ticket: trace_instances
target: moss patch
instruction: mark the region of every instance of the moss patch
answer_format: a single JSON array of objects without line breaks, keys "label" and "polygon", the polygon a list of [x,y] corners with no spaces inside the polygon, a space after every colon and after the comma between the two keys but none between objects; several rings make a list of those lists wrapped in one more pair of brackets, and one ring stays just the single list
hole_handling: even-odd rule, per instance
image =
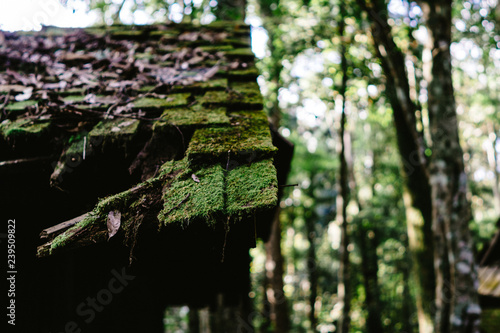
[{"label": "moss patch", "polygon": [[[77,242],[87,245],[104,241],[108,238],[106,225],[108,213],[115,210],[119,211],[123,213],[120,228],[127,232],[130,225],[134,220],[133,216],[134,212],[130,207],[138,206],[137,200],[142,202],[143,197],[149,193],[154,193],[160,191],[161,185],[165,176],[163,175],[149,180],[134,187],[128,190],[106,198],[99,201],[95,208],[83,220],[55,238],[52,242],[48,251],[50,255],[55,251],[65,247],[71,247],[71,245]],[[39,257],[48,254],[39,252]]]},{"label": "moss patch", "polygon": [[117,118],[119,119],[105,120],[98,123],[92,130],[89,134],[91,136],[111,136],[118,137],[132,135],[136,133],[140,123],[140,121],[136,119],[129,119]]},{"label": "moss patch", "polygon": [[228,79],[231,81],[255,81],[258,76],[260,75],[259,71],[254,67],[250,67],[252,68],[240,70],[233,70],[228,73]]},{"label": "moss patch", "polygon": [[240,48],[228,51],[225,52],[225,56],[230,59],[238,58],[244,60],[250,61],[254,59],[254,54],[251,49],[252,48]]},{"label": "moss patch", "polygon": [[159,215],[159,219],[163,224],[176,223],[188,224],[196,220],[203,220],[212,225],[216,222],[217,218],[224,215],[224,171],[220,165],[213,165],[197,171],[193,171],[199,181],[198,183],[192,178],[190,173],[184,173],[172,182],[171,186],[165,189],[163,194],[164,208]]},{"label": "moss patch", "polygon": [[207,91],[202,97],[197,100],[203,105],[206,106],[225,106],[229,104],[229,94],[225,91]]},{"label": "moss patch", "polygon": [[136,119],[116,118],[118,119],[107,120],[103,120],[96,125],[89,133],[90,138],[90,142],[102,142],[103,146],[112,145],[122,147],[126,156],[128,145],[138,133],[140,124],[140,121]]},{"label": "moss patch", "polygon": [[133,108],[137,109],[160,108],[174,107],[178,106],[187,105],[190,94],[188,93],[181,93],[169,95],[166,99],[158,98],[153,98],[147,97],[138,99],[133,102]]},{"label": "moss patch", "polygon": [[224,39],[223,42],[229,44],[236,49],[247,48],[251,47],[251,39],[245,36],[246,37],[236,38],[232,38]]},{"label": "moss patch", "polygon": [[228,51],[233,50],[233,47],[230,45],[224,45],[216,46],[212,45],[209,45],[205,46],[201,46],[198,48],[202,51],[210,53],[214,53],[224,51]]},{"label": "moss patch", "polygon": [[26,118],[18,119],[14,121],[8,120],[4,120],[0,125],[0,132],[5,139],[11,139],[15,140],[20,139],[24,139],[39,138],[45,134],[49,133],[50,125],[50,121],[37,121]]},{"label": "moss patch", "polygon": [[276,170],[271,159],[260,161],[247,165],[243,165],[235,168],[228,173],[226,182],[227,204],[227,214],[233,216],[240,216],[267,209],[271,209],[277,205],[277,181]]},{"label": "moss patch", "polygon": [[229,125],[229,119],[226,114],[226,109],[221,107],[205,107],[198,104],[188,108],[174,108],[165,110],[161,117],[161,119],[171,124],[178,126],[222,125],[225,124]]},{"label": "moss patch", "polygon": [[481,315],[481,331],[485,333],[496,333],[500,332],[500,309],[483,309]]},{"label": "moss patch", "polygon": [[23,111],[27,108],[25,107],[35,106],[37,103],[37,101],[33,100],[26,100],[28,101],[23,101],[19,102],[9,103],[5,108],[6,111]]},{"label": "moss patch", "polygon": [[255,82],[232,82],[230,86],[230,93],[232,104],[236,104],[242,108],[258,109],[262,109],[263,105],[263,99],[260,90],[259,85]]},{"label": "moss patch", "polygon": [[239,162],[248,163],[257,160],[271,157],[277,149],[272,143],[267,117],[262,111],[246,111],[231,114],[232,125],[228,127],[212,128],[204,128],[196,130],[193,136],[186,153],[189,159],[195,161],[204,161],[217,160],[222,162],[233,159]]}]

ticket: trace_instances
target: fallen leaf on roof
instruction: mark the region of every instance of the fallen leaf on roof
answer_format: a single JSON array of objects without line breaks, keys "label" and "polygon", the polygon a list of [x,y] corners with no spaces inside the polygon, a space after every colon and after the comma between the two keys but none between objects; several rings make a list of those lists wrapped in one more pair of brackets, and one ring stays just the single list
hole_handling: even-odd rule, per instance
[{"label": "fallen leaf on roof", "polygon": [[108,214],[107,224],[108,236],[108,240],[115,235],[118,231],[120,227],[121,223],[121,212],[119,211],[110,211]]}]

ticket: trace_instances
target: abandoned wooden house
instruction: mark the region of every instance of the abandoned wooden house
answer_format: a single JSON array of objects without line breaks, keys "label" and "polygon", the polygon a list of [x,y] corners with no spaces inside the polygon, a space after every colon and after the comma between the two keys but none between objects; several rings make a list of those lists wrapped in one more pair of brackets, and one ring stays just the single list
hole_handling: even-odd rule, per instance
[{"label": "abandoned wooden house", "polygon": [[252,308],[248,300],[250,259],[248,251],[258,237],[267,238],[278,198],[280,185],[286,178],[293,147],[271,129],[263,109],[250,42],[250,28],[243,24],[218,23],[203,27],[187,25],[123,26],[81,29],[44,28],[41,32],[0,33],[0,170],[2,211],[17,220],[19,266],[24,264],[24,273],[19,275],[19,289],[24,288],[18,311],[20,324],[27,325],[30,332],[163,332],[163,312],[168,305],[187,305],[192,309],[210,306],[217,332],[247,330]]}]

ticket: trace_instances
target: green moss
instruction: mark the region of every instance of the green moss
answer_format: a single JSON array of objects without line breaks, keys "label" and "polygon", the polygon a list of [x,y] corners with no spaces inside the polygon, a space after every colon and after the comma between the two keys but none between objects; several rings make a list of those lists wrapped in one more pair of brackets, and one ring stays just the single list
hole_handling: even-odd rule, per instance
[{"label": "green moss", "polygon": [[98,36],[103,36],[105,35],[107,31],[106,28],[92,27],[90,28],[84,28],[84,31],[90,34],[92,34]]},{"label": "green moss", "polygon": [[133,135],[137,132],[140,122],[139,120],[135,119],[130,119],[118,118],[116,119],[108,120],[104,120],[100,122],[93,128],[89,134],[91,136],[107,136],[120,137]]},{"label": "green moss", "polygon": [[74,237],[78,232],[86,228],[91,225],[98,223],[104,224],[102,216],[97,215],[93,212],[89,213],[84,219],[77,224],[72,227],[56,237],[52,242],[49,250],[49,254],[52,254],[53,252],[66,246],[70,243],[75,240]]},{"label": "green moss", "polygon": [[178,126],[188,126],[211,125],[218,125],[229,124],[229,119],[226,114],[226,109],[221,107],[216,108],[206,107],[198,104],[188,108],[180,108],[166,109],[162,115],[161,119],[171,124]]},{"label": "green moss", "polygon": [[202,161],[215,160],[224,161],[228,159],[233,159],[248,162],[272,156],[277,149],[272,143],[267,117],[262,111],[246,111],[231,114],[232,120],[232,125],[228,127],[212,128],[204,128],[196,130],[192,138],[186,153],[189,159],[196,161],[204,160]]},{"label": "green moss", "polygon": [[115,31],[111,31],[110,34],[112,38],[119,39],[134,40],[141,39],[145,37],[145,32],[140,30],[119,30]]},{"label": "green moss", "polygon": [[9,103],[5,108],[6,111],[24,111],[26,107],[35,106],[37,103],[37,101],[33,100],[28,100],[24,101],[17,102],[11,103]]},{"label": "green moss", "polygon": [[[84,151],[85,141],[83,135],[78,134],[77,136],[71,138],[71,142],[64,152],[61,155],[51,175],[50,180],[51,185],[54,186],[59,187],[64,176],[67,171],[72,172],[73,168],[78,166],[84,158]],[[85,146],[85,156],[88,154]]]},{"label": "green moss", "polygon": [[197,100],[203,105],[206,106],[225,106],[229,104],[229,94],[225,91],[207,91],[202,97]]},{"label": "green moss", "polygon": [[237,49],[242,48],[247,48],[251,47],[251,39],[247,37],[243,37],[241,38],[229,38],[222,41],[222,43],[226,44],[230,44],[233,47]]},{"label": "green moss", "polygon": [[225,106],[232,110],[260,110],[263,106],[263,101],[258,84],[255,82],[231,82],[229,91],[207,91],[202,97],[198,97],[198,102],[205,106]]},{"label": "green moss", "polygon": [[149,193],[153,193],[160,190],[162,181],[164,176],[153,178],[126,191],[110,196],[99,201],[95,208],[81,221],[63,233],[57,236],[52,242],[50,248],[49,253],[67,246],[81,238],[85,238],[97,242],[107,240],[107,228],[106,224],[108,213],[115,210],[122,212],[121,228],[126,230],[133,219],[129,216],[134,214],[126,214],[133,205],[137,206],[137,201],[141,201],[144,195]]},{"label": "green moss", "polygon": [[163,195],[164,204],[164,208],[160,213],[158,219],[165,225],[171,223],[177,223],[188,224],[196,220],[203,220],[213,225],[218,217],[223,216],[224,212],[224,171],[220,165],[215,165],[193,172],[199,180],[199,182],[194,181],[190,174],[185,173],[172,182],[171,186],[166,188]]},{"label": "green moss", "polygon": [[247,60],[253,60],[254,58],[254,54],[251,49],[251,48],[246,47],[248,48],[240,48],[224,52],[226,57],[231,59],[235,58],[239,58]]},{"label": "green moss", "polygon": [[67,35],[69,31],[73,30],[74,31],[76,29],[60,28],[53,26],[43,26],[42,30],[37,34],[49,37],[51,36],[55,37],[61,36],[65,36]]},{"label": "green moss", "polygon": [[235,216],[240,216],[255,212],[273,208],[277,203],[277,181],[276,170],[271,159],[260,161],[247,165],[243,165],[235,168],[228,173],[226,182],[227,204],[226,210],[228,215]]},{"label": "green moss", "polygon": [[221,46],[213,45],[208,45],[204,46],[200,46],[199,49],[202,51],[210,53],[214,53],[224,51],[228,51],[233,50],[233,47],[230,45],[219,45]]},{"label": "green moss", "polygon": [[180,33],[178,30],[172,30],[174,29],[170,30],[159,30],[151,31],[150,34],[151,37],[162,37],[166,39],[177,39]]},{"label": "green moss", "polygon": [[483,309],[481,315],[481,332],[488,333],[496,333],[500,332],[500,309]]},{"label": "green moss", "polygon": [[85,96],[85,95],[81,94],[83,95],[73,95],[65,96],[63,99],[64,102],[69,103],[75,103],[84,102]]},{"label": "green moss", "polygon": [[233,70],[228,73],[228,79],[231,81],[255,81],[258,76],[260,75],[259,71],[254,67],[252,67],[247,69],[241,70]]},{"label": "green moss", "polygon": [[168,179],[173,179],[173,175],[180,177],[182,177],[181,173],[184,172],[189,173],[190,169],[189,162],[186,158],[181,160],[177,161],[172,160],[165,163],[160,167],[159,174],[160,176],[164,176]]},{"label": "green moss", "polygon": [[43,135],[48,133],[50,128],[50,121],[38,121],[31,119],[26,118],[22,118],[14,121],[8,120],[4,120],[0,125],[0,132],[4,138],[9,139],[32,138],[39,138]]},{"label": "green moss", "polygon": [[[67,96],[65,97],[74,96],[84,96],[86,89],[84,88],[74,88],[66,90],[57,92],[58,95],[61,96]],[[83,101],[83,98],[80,100]]]},{"label": "green moss", "polygon": [[154,59],[155,55],[150,53],[135,53],[134,55],[135,59],[148,60]]},{"label": "green moss", "polygon": [[97,106],[99,108],[107,108],[113,104],[118,100],[113,96],[99,95],[95,96],[95,104],[88,104],[85,100],[86,96],[82,94],[80,95],[70,95],[63,97],[63,101],[68,104],[79,104],[79,108],[93,108]]},{"label": "green moss", "polygon": [[145,93],[151,91],[157,87],[154,85],[146,85],[148,86],[144,86],[139,89],[140,92]]},{"label": "green moss", "polygon": [[213,78],[207,81],[197,82],[190,85],[185,86],[179,85],[171,87],[172,92],[197,92],[195,93],[205,92],[211,90],[225,90],[227,87],[227,79],[223,78],[217,79]]},{"label": "green moss", "polygon": [[253,109],[261,109],[263,106],[263,99],[260,90],[259,85],[254,80],[249,82],[231,82],[230,88],[232,100],[238,101],[240,107],[245,108],[251,107]]},{"label": "green moss", "polygon": [[183,105],[187,105],[190,94],[188,93],[181,93],[177,94],[173,94],[169,95],[166,99],[156,98],[151,98],[147,97],[138,99],[133,102],[134,108],[138,109],[151,108],[159,108],[174,107]]}]

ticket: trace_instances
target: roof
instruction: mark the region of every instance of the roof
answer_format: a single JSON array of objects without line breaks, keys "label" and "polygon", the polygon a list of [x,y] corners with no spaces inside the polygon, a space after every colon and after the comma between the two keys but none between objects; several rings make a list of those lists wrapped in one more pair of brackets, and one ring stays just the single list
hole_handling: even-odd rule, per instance
[{"label": "roof", "polygon": [[484,267],[479,267],[479,278],[480,284],[478,290],[479,295],[491,296],[500,298],[500,266],[488,266]]},{"label": "roof", "polygon": [[63,249],[80,247],[108,240],[121,230],[125,233],[127,245],[134,244],[137,230],[144,221],[157,223],[160,231],[166,226],[176,224],[186,227],[191,223],[228,224],[251,218],[257,213],[274,208],[277,202],[277,181],[273,158],[277,148],[273,146],[267,118],[262,109],[262,99],[256,79],[258,74],[250,47],[249,26],[237,24],[220,23],[199,28],[188,25],[124,26],[82,29],[62,29],[46,27],[39,33],[0,33],[0,62],[6,70],[0,73],[0,106],[3,110],[0,120],[0,148],[6,152],[0,164],[0,173],[14,172],[19,166],[39,160],[53,161],[50,182],[51,186],[69,192],[83,190],[88,179],[99,179],[104,183],[117,172],[113,169],[126,164],[126,171],[140,180],[136,185],[100,200],[90,212],[45,230],[42,235],[47,242],[38,248],[38,256],[46,256]]},{"label": "roof", "polygon": [[[480,297],[482,307],[488,308],[486,307],[500,308],[500,232],[498,229],[482,257],[478,273],[479,283],[478,293]],[[500,219],[497,224],[500,228]]]}]

